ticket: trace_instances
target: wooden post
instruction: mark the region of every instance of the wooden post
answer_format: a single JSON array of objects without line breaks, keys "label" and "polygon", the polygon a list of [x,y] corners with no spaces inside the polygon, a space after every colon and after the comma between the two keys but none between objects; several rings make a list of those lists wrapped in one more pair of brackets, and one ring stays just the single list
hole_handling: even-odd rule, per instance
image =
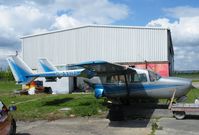
[{"label": "wooden post", "polygon": [[170,110],[172,106],[173,101],[175,97],[176,89],[174,89],[172,97],[168,108]]}]

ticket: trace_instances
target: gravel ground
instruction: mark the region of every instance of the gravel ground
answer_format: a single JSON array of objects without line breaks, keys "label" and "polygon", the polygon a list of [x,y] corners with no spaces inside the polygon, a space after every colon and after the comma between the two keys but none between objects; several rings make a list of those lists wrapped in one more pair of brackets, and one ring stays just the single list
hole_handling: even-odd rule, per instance
[{"label": "gravel ground", "polygon": [[177,120],[174,118],[161,118],[158,123],[159,126],[163,128],[160,130],[156,130],[155,135],[198,135],[199,133],[199,119],[195,117],[194,119],[192,116],[192,118],[181,120]]},{"label": "gravel ground", "polygon": [[[151,132],[151,126],[152,121],[144,120],[131,120],[119,122],[111,122],[107,119],[97,118],[72,118],[68,119],[63,119],[52,121],[47,121],[25,122],[20,122],[22,121],[17,122],[18,127],[17,128],[17,135],[133,135],[149,135]],[[155,131],[155,135],[198,135],[199,133],[199,116],[194,116],[196,117],[192,117],[182,120],[177,120],[174,118],[163,118],[159,119],[157,123],[159,128]]]},{"label": "gravel ground", "polygon": [[17,135],[133,135],[147,135],[151,133],[151,122],[149,122],[145,120],[133,120],[118,122],[111,122],[107,119],[97,118],[89,118],[91,119],[85,118],[71,118],[69,119],[62,119],[48,122],[48,121],[25,122],[17,122]]}]

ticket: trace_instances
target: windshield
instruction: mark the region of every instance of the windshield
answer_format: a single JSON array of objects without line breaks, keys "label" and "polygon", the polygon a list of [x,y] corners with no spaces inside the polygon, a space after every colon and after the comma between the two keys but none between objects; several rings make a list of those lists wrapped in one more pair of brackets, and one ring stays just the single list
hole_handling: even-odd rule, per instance
[{"label": "windshield", "polygon": [[150,82],[151,80],[152,82],[155,81],[159,80],[161,77],[160,75],[152,71],[148,71],[149,73]]}]

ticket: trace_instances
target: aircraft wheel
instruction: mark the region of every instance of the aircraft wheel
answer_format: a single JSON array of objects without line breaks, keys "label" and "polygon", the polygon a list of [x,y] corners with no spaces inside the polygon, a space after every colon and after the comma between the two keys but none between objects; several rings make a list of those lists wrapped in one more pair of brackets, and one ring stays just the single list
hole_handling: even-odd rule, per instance
[{"label": "aircraft wheel", "polygon": [[114,105],[110,108],[109,113],[109,120],[112,121],[123,121],[124,119],[124,114],[122,108],[123,107],[116,105],[118,106]]},{"label": "aircraft wheel", "polygon": [[173,114],[176,119],[180,120],[184,119],[186,115],[184,111],[174,111]]}]

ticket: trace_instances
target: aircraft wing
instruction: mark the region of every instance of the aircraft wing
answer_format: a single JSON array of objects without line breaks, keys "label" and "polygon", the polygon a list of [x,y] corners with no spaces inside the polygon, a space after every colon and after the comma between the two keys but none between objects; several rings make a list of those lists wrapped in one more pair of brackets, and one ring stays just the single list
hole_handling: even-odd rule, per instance
[{"label": "aircraft wing", "polygon": [[[117,64],[110,63],[105,61],[88,61],[90,62],[78,63],[80,64],[75,64],[68,66],[64,66],[67,70],[68,71],[73,70],[84,69],[80,75],[81,77],[82,73],[83,73],[85,77],[86,75],[90,77],[86,77],[89,78],[92,76],[96,76],[110,74],[119,74],[123,73],[124,69],[125,71],[126,69],[124,66]],[[45,72],[54,71],[54,72],[58,71],[54,65],[49,61],[48,60],[44,58],[39,60],[41,66]]]},{"label": "aircraft wing", "polygon": [[89,61],[91,62],[86,62],[78,64],[72,65],[75,66],[81,67],[87,70],[95,73],[95,76],[98,76],[110,74],[122,74],[126,69],[126,67],[122,66],[122,65],[110,63],[105,61]]}]

